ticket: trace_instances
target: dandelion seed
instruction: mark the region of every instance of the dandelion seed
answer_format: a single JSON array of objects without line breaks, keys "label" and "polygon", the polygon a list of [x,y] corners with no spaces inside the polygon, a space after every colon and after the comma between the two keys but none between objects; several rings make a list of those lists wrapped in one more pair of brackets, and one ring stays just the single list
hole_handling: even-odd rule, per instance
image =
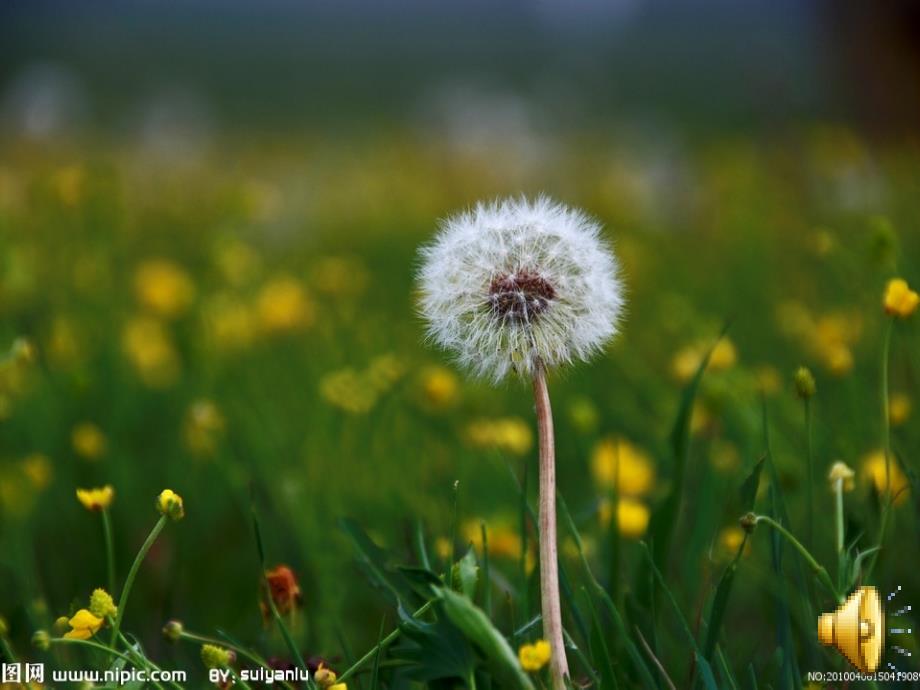
[{"label": "dandelion seed", "polygon": [[616,333],[623,306],[623,292],[616,260],[600,237],[600,226],[581,212],[542,197],[532,202],[522,199],[483,204],[445,220],[434,242],[422,250],[423,264],[419,277],[421,292],[420,310],[427,323],[429,338],[456,355],[461,364],[478,374],[499,382],[513,371],[531,377],[539,364],[548,368],[578,360],[587,360]]}]

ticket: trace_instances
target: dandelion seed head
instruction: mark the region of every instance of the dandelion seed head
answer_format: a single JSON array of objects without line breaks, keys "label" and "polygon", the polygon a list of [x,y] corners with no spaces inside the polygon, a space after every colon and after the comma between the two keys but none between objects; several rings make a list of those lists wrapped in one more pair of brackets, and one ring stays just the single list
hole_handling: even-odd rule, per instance
[{"label": "dandelion seed head", "polygon": [[534,200],[516,198],[481,204],[444,220],[433,242],[421,250],[423,263],[419,273],[421,314],[427,323],[429,339],[455,355],[459,363],[479,375],[498,382],[513,372],[530,377],[539,364],[550,368],[591,358],[616,334],[624,303],[618,263],[609,246],[601,238],[599,224],[581,212],[541,196]]}]

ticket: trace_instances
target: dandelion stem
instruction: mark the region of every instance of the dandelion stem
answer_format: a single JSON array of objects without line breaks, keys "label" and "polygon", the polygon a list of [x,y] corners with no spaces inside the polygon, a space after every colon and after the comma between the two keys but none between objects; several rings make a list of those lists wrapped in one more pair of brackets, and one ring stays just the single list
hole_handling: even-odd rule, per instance
[{"label": "dandelion stem", "polygon": [[111,521],[108,509],[104,508],[102,511],[102,519],[104,535],[106,554],[108,592],[114,593],[115,589],[115,569],[113,539]]},{"label": "dandelion stem", "polygon": [[111,642],[110,646],[114,647],[118,636],[123,618],[126,605],[136,576],[140,566],[155,541],[164,527],[168,519],[166,515],[162,515],[152,529],[135,558],[129,571],[124,584],[119,601],[115,622],[113,626]]},{"label": "dandelion stem", "polygon": [[564,644],[558,572],[556,509],[555,449],[551,406],[543,365],[537,365],[534,376],[533,387],[539,436],[539,532],[541,599],[543,619],[544,637],[548,640],[551,650],[551,673],[554,690],[565,690],[567,678],[569,674]]},{"label": "dandelion stem", "polygon": [[818,563],[810,552],[795,536],[779,523],[769,516],[762,515],[758,515],[754,517],[757,523],[764,522],[773,528],[791,544],[802,556],[818,580],[834,597],[840,604],[843,601],[832,581],[826,569]]}]

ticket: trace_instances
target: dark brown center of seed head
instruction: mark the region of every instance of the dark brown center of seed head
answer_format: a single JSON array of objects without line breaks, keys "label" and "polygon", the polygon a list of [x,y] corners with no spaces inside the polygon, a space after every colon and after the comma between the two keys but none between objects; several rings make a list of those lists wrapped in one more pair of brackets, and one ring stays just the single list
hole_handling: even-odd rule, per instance
[{"label": "dark brown center of seed head", "polygon": [[534,271],[527,269],[521,269],[513,273],[500,274],[493,278],[489,287],[489,303],[492,313],[499,318],[524,323],[532,321],[547,309],[551,300],[555,298],[556,292],[552,284]]}]

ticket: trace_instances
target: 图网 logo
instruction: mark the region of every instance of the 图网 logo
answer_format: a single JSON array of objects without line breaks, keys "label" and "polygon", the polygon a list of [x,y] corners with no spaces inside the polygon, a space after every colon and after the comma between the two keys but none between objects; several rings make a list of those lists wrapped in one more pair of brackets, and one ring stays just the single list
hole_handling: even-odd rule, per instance
[{"label": "\u56fe\u7f51 logo", "polygon": [[34,683],[44,683],[44,664],[40,663],[3,663],[0,669],[0,682],[5,683],[15,683],[19,684]]}]

